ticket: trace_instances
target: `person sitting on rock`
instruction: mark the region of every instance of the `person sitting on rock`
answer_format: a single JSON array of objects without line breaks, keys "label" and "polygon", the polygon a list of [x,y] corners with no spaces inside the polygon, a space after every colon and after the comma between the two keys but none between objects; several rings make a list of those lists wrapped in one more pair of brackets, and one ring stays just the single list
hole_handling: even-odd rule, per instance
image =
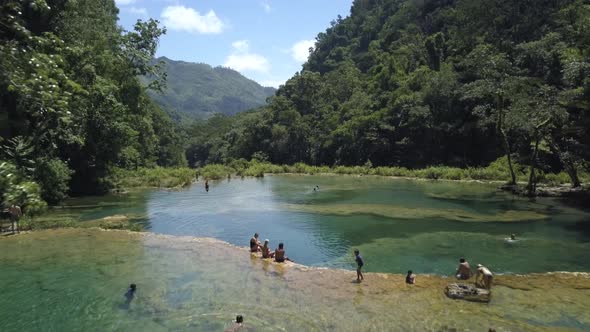
[{"label": "person sitting on rock", "polygon": [[273,251],[272,253],[269,247],[269,240],[267,239],[265,239],[264,244],[262,248],[262,258],[274,258],[275,254]]},{"label": "person sitting on rock", "polygon": [[258,241],[259,234],[257,233],[255,233],[253,237],[250,240],[250,248],[251,252],[256,252],[260,251],[261,245],[259,239]]},{"label": "person sitting on rock", "polygon": [[470,267],[469,263],[464,259],[466,258],[460,258],[460,263],[457,269],[456,274],[456,278],[462,280],[468,280],[472,275],[473,274],[470,268]]},{"label": "person sitting on rock", "polygon": [[481,264],[477,264],[477,272],[475,280],[475,283],[477,287],[481,287],[490,290],[491,288],[492,283],[493,275],[490,270]]},{"label": "person sitting on rock", "polygon": [[282,242],[278,244],[278,248],[275,251],[274,255],[275,261],[281,263],[287,261],[291,261],[285,254],[284,245]]},{"label": "person sitting on rock", "polygon": [[412,270],[409,270],[406,276],[406,283],[409,284],[416,284],[416,276],[417,275],[413,274]]}]

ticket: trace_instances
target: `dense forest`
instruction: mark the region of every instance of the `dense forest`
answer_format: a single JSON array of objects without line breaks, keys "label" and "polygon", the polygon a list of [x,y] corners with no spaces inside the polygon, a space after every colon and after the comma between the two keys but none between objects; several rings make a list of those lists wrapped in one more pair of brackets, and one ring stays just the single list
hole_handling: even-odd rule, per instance
[{"label": "dense forest", "polygon": [[[319,33],[305,65],[259,109],[231,115],[219,114],[181,126],[170,118],[173,108],[163,110],[150,98],[167,89],[164,64],[154,58],[159,39],[166,31],[156,20],[138,21],[133,31],[125,31],[117,25],[118,10],[113,0],[4,0],[0,6],[0,190],[3,206],[14,203],[24,204],[28,214],[73,195],[104,193],[115,186],[114,173],[141,168],[243,163],[246,158],[278,164],[304,163],[317,166],[394,166],[412,169],[443,165],[463,168],[506,164],[513,184],[517,177],[513,165],[526,165],[533,185],[536,172],[566,172],[573,186],[580,186],[578,172],[589,169],[590,165],[590,0],[355,0],[348,18],[338,17],[325,32]],[[212,112],[235,114],[234,101],[217,94]],[[217,74],[234,79],[236,72],[221,68],[212,70]]]},{"label": "dense forest", "polygon": [[355,165],[396,166],[415,168],[437,165],[465,167],[486,165],[501,157],[507,160],[514,181],[513,163],[517,162],[530,166],[532,178],[536,167],[548,172],[567,171],[574,186],[579,186],[577,171],[588,168],[590,147],[590,2],[582,0],[422,0],[355,0],[349,18],[338,17],[327,30],[317,36],[315,46],[301,71],[281,86],[266,108],[232,117],[216,116],[207,123],[197,123],[189,132],[191,139],[187,155],[190,164],[225,163],[238,158],[255,158],[281,164],[303,162],[313,165]]},{"label": "dense forest", "polygon": [[271,87],[263,87],[256,82],[245,77],[236,71],[228,68],[220,67],[212,67],[206,64],[171,60],[164,57],[154,60],[164,65],[167,83],[164,91],[147,91],[151,98],[163,109],[174,116],[177,121],[184,119],[188,121],[197,118],[207,118],[217,113],[221,114],[232,115],[242,111],[261,107],[266,104],[266,99],[277,91]]},{"label": "dense forest", "polygon": [[0,5],[0,154],[0,193],[5,206],[13,203],[24,205],[28,214],[44,207],[45,202],[56,203],[68,194],[105,193],[112,185],[109,177],[116,168],[127,168],[186,165],[182,135],[175,127],[170,118],[149,99],[146,89],[161,89],[164,81],[156,78],[147,88],[141,85],[139,77],[143,75],[161,76],[161,67],[152,63],[159,37],[166,32],[154,20],[138,21],[133,32],[123,31],[117,24],[118,11],[113,0],[4,0]]}]

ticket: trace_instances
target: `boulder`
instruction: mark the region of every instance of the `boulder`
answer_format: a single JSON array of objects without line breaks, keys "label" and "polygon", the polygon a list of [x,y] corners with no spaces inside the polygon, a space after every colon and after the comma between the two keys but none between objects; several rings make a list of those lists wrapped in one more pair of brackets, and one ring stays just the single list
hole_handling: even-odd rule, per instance
[{"label": "boulder", "polygon": [[489,302],[491,297],[491,292],[485,289],[479,288],[472,285],[463,284],[459,283],[453,283],[446,286],[445,290],[445,294],[450,298],[455,299],[461,299],[469,301],[480,302]]}]

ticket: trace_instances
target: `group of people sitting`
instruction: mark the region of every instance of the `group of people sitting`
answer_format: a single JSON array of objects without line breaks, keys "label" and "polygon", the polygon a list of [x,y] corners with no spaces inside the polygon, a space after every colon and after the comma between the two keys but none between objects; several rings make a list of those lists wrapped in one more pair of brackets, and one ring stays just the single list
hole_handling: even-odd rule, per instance
[{"label": "group of people sitting", "polygon": [[284,245],[282,242],[278,244],[278,247],[272,253],[269,247],[269,240],[265,238],[264,244],[261,244],[258,239],[260,234],[256,233],[250,240],[250,249],[252,253],[261,252],[262,254],[262,258],[274,258],[275,261],[281,263],[287,261],[292,261],[285,255]]},{"label": "group of people sitting", "polygon": [[[493,276],[492,272],[486,267],[479,263],[476,270],[475,283],[476,286],[490,290],[491,288]],[[456,278],[460,280],[468,280],[473,276],[473,272],[470,267],[469,263],[464,258],[460,258],[459,262],[460,262],[456,272]]]}]

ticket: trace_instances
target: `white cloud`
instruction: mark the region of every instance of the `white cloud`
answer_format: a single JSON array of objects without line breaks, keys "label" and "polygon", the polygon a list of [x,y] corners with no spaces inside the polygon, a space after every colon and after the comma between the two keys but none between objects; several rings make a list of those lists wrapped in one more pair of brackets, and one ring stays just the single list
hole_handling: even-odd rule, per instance
[{"label": "white cloud", "polygon": [[285,80],[262,80],[264,81],[260,81],[259,84],[265,87],[270,87],[279,88],[279,86],[284,84],[285,82]]},{"label": "white cloud", "polygon": [[293,58],[294,59],[298,62],[302,63],[306,61],[307,61],[309,54],[309,48],[313,48],[315,44],[315,40],[302,40],[297,42],[291,47],[290,52]]},{"label": "white cloud", "polygon": [[146,8],[130,7],[128,8],[126,8],[122,10],[127,11],[130,13],[145,17],[149,16]]},{"label": "white cloud", "polygon": [[234,69],[240,72],[247,71],[266,73],[268,73],[270,69],[270,63],[264,56],[249,52],[249,44],[247,40],[240,40],[232,43],[233,51],[226,59],[224,66]]},{"label": "white cloud", "polygon": [[116,5],[119,6],[123,6],[132,4],[136,2],[136,0],[115,0]]},{"label": "white cloud", "polygon": [[162,12],[163,23],[168,29],[173,30],[183,31],[191,33],[208,34],[217,34],[222,32],[224,28],[224,24],[217,16],[213,10],[210,10],[207,14],[202,15],[194,9],[183,6],[167,6]]},{"label": "white cloud", "polygon": [[260,2],[260,4],[266,13],[270,13],[271,11],[270,1],[268,0],[264,0]]},{"label": "white cloud", "polygon": [[232,43],[232,47],[238,52],[243,52],[241,53],[248,52],[249,48],[249,44],[247,40],[240,40]]}]

